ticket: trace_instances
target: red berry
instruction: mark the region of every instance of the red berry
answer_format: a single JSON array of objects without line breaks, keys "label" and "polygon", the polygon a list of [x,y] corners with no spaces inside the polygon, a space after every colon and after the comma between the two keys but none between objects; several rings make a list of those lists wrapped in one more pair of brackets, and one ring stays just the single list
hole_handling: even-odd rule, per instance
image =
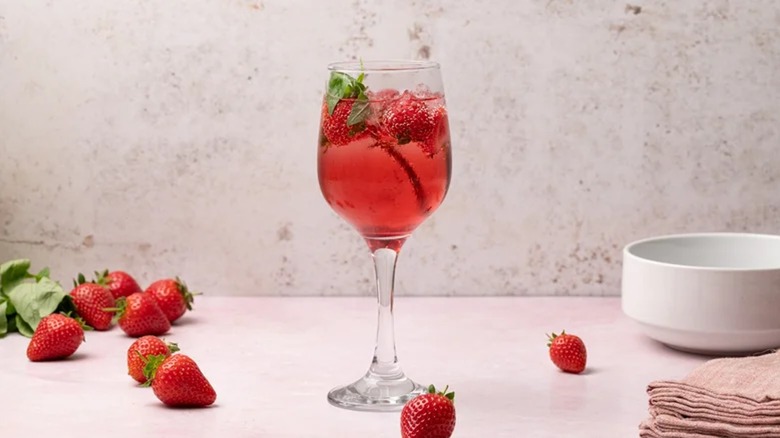
[{"label": "red berry", "polygon": [[34,362],[61,359],[71,356],[79,347],[84,340],[84,331],[81,324],[77,320],[61,314],[50,314],[41,319],[31,339],[26,352],[28,359]]},{"label": "red berry", "polygon": [[147,335],[153,335],[158,336],[167,333],[170,329],[170,322],[160,308],[152,295],[141,293],[136,293],[126,297],[122,297],[117,300],[117,306],[118,324],[123,331],[129,336],[134,337],[139,337]]},{"label": "red berry", "polygon": [[76,308],[77,314],[84,320],[86,324],[97,330],[107,330],[112,326],[113,313],[109,309],[115,307],[115,301],[109,290],[105,287],[95,283],[85,282],[83,275],[79,275],[78,279],[74,282],[75,286],[70,295]]},{"label": "red berry", "polygon": [[382,116],[381,121],[384,128],[391,136],[395,137],[399,144],[404,144],[415,141],[424,141],[429,139],[434,132],[435,124],[434,117],[425,102],[417,99],[408,94],[406,94],[399,99],[389,104]]},{"label": "red berry", "polygon": [[453,433],[456,422],[456,417],[454,403],[454,393],[447,393],[447,388],[442,392],[437,392],[432,384],[428,389],[428,393],[416,397],[405,404],[401,414],[401,430],[402,438],[449,438]]},{"label": "red berry", "polygon": [[579,374],[585,369],[587,361],[587,353],[586,348],[582,340],[576,335],[567,334],[564,329],[560,335],[554,333],[548,336],[548,345],[550,358],[554,364],[564,372]]},{"label": "red berry", "polygon": [[150,365],[147,369],[146,375],[150,382],[154,393],[160,401],[169,406],[180,407],[203,407],[213,404],[216,399],[216,392],[201,371],[196,363],[188,356],[176,353],[167,358],[160,356],[150,356]]},{"label": "red berry", "polygon": [[328,113],[327,104],[323,104],[321,119],[321,126],[322,134],[331,145],[341,146],[345,145],[355,140],[362,138],[365,130],[365,123],[361,123],[351,126],[347,124],[348,119],[355,101],[350,99],[342,99],[336,105],[332,114]]},{"label": "red berry", "polygon": [[129,274],[123,271],[111,271],[105,270],[102,272],[96,272],[96,283],[104,285],[108,288],[114,298],[126,297],[134,293],[142,292],[142,290],[134,278]]},{"label": "red berry", "polygon": [[144,292],[154,297],[158,305],[168,319],[171,323],[180,318],[188,310],[192,310],[192,304],[194,300],[193,294],[189,291],[185,283],[178,278],[174,279],[164,279],[153,282]]},{"label": "red berry", "polygon": [[425,142],[421,143],[421,147],[428,156],[433,156],[443,147],[449,142],[449,128],[447,112],[445,106],[440,106],[433,110],[434,129],[433,134]]},{"label": "red berry", "polygon": [[159,355],[167,357],[173,353],[179,351],[178,345],[174,343],[167,343],[163,340],[154,336],[143,336],[132,343],[128,349],[127,354],[127,360],[128,374],[134,379],[140,383],[145,383],[147,380],[144,374],[144,369],[149,361],[148,356]]}]

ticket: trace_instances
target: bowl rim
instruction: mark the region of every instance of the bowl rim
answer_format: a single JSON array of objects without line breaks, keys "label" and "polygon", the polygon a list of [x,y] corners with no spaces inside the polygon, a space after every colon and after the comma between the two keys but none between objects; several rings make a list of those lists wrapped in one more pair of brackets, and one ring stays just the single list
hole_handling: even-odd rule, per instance
[{"label": "bowl rim", "polygon": [[641,262],[665,267],[702,271],[719,272],[761,272],[780,271],[780,262],[774,267],[727,267],[697,266],[684,264],[665,262],[642,257],[631,252],[632,249],[644,243],[695,237],[739,237],[767,239],[780,241],[780,235],[764,233],[742,232],[696,232],[692,233],[683,233],[667,234],[649,237],[636,240],[625,245],[622,252],[624,259],[631,258]]}]

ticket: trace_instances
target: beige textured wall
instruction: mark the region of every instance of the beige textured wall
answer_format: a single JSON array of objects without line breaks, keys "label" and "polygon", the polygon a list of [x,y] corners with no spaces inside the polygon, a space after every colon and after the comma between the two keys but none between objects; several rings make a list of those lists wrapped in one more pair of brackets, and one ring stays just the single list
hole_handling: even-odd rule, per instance
[{"label": "beige textured wall", "polygon": [[0,0],[0,258],[31,257],[36,266],[48,265],[63,282],[79,272],[109,267],[125,267],[146,283],[157,276],[179,274],[195,288],[210,294],[372,294],[372,270],[364,243],[329,210],[318,191],[315,166],[319,101],[326,62],[346,58],[430,57],[442,63],[456,150],[451,192],[438,213],[418,230],[403,252],[399,269],[399,293],[407,295],[532,294],[619,294],[620,248],[630,240],[660,233],[723,230],[780,232],[780,4],[772,0],[649,1],[632,4],[602,0],[475,1],[131,0]]}]

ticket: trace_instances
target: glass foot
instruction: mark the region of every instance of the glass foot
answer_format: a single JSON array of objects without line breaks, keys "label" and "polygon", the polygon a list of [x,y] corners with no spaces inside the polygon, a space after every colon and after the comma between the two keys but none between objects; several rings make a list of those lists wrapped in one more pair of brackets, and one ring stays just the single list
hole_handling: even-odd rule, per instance
[{"label": "glass foot", "polygon": [[328,393],[328,401],[334,406],[351,410],[381,412],[387,412],[400,411],[406,402],[424,392],[424,388],[404,375],[390,379],[379,377],[369,372],[365,377],[349,385],[335,388]]}]

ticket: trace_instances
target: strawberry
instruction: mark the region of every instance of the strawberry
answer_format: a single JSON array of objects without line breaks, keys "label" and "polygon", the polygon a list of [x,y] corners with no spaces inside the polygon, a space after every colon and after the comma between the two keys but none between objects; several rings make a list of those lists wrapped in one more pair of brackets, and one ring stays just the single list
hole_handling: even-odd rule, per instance
[{"label": "strawberry", "polygon": [[434,130],[432,135],[425,141],[421,145],[422,150],[429,156],[432,156],[438,152],[443,145],[445,143],[449,141],[449,127],[447,113],[444,106],[440,106],[433,111]]},{"label": "strawberry", "polygon": [[115,299],[122,297],[126,297],[134,293],[142,292],[142,290],[134,278],[129,274],[123,271],[111,271],[105,270],[102,272],[95,272],[96,278],[95,282],[107,287]]},{"label": "strawberry", "polygon": [[115,307],[115,301],[111,293],[105,286],[92,282],[87,282],[82,274],[79,274],[76,280],[74,280],[74,289],[69,293],[76,308],[77,313],[85,322],[96,330],[108,330],[112,324],[113,315],[111,311],[104,310]]},{"label": "strawberry", "polygon": [[342,146],[363,137],[361,134],[365,128],[365,124],[361,123],[350,126],[348,124],[348,119],[352,111],[355,101],[353,100],[341,100],[336,105],[332,114],[328,113],[327,105],[323,103],[323,109],[321,119],[321,123],[322,135],[333,145],[338,146]]},{"label": "strawberry", "polygon": [[183,354],[177,353],[166,358],[160,355],[150,356],[148,365],[145,370],[145,375],[154,392],[158,399],[168,406],[179,407],[203,407],[213,404],[216,399],[216,393],[193,359]]},{"label": "strawberry", "polygon": [[361,74],[354,78],[346,73],[334,71],[330,76],[322,110],[320,144],[325,145],[329,143],[336,146],[346,145],[352,141],[362,138],[366,135],[366,121],[371,113],[371,107],[367,93],[367,89],[363,81],[365,75]]},{"label": "strawberry", "polygon": [[116,312],[118,319],[118,324],[123,331],[129,336],[134,337],[139,337],[147,335],[162,335],[166,333],[170,330],[170,323],[152,295],[143,293],[136,293],[126,297],[120,297],[117,301],[117,307],[111,310]]},{"label": "strawberry", "polygon": [[381,122],[385,129],[391,136],[395,137],[400,145],[415,141],[424,141],[429,139],[432,135],[436,126],[433,114],[429,109],[425,102],[417,99],[406,93],[400,99],[396,100],[390,104],[382,115]]},{"label": "strawberry", "polygon": [[84,328],[81,322],[64,314],[55,313],[46,316],[41,319],[31,339],[26,352],[28,359],[33,362],[60,359],[66,358],[72,355],[79,347],[84,340]]},{"label": "strawberry", "polygon": [[453,433],[456,422],[456,417],[454,403],[454,393],[447,392],[448,386],[441,392],[436,392],[435,386],[430,385],[427,393],[417,396],[404,405],[401,415],[401,430],[402,438],[449,438]]},{"label": "strawberry", "polygon": [[176,279],[164,279],[156,281],[147,288],[145,293],[154,297],[160,308],[171,323],[180,318],[188,310],[192,310],[192,304],[194,300],[193,293],[189,292],[186,284],[177,277]]},{"label": "strawberry", "polygon": [[582,340],[576,335],[567,334],[564,329],[560,335],[553,333],[548,336],[548,344],[550,358],[554,364],[564,372],[579,374],[585,369],[587,360],[587,353],[586,348]]},{"label": "strawberry", "polygon": [[179,351],[177,343],[167,343],[163,340],[155,336],[143,336],[132,343],[128,349],[127,354],[127,360],[128,374],[134,379],[140,383],[145,383],[147,380],[144,374],[144,369],[149,361],[148,357],[154,355],[160,355],[164,357],[168,357],[173,353]]}]

